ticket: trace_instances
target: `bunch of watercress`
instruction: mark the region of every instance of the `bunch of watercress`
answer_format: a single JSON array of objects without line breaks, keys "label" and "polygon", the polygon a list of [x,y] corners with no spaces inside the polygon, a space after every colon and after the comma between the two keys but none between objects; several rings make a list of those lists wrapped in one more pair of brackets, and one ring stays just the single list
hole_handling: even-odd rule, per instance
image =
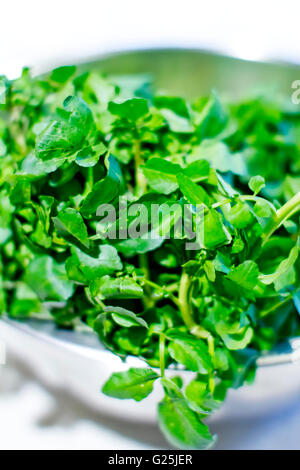
[{"label": "bunch of watercress", "polygon": [[[289,336],[299,335],[299,226],[297,212],[300,206],[300,112],[273,98],[257,96],[238,102],[222,102],[214,92],[191,103],[180,97],[154,93],[147,77],[104,77],[96,72],[77,73],[75,66],[54,69],[48,76],[33,78],[26,68],[19,79],[10,81],[3,77],[0,113],[0,311],[14,318],[52,318],[60,327],[73,328],[85,327],[95,331],[105,346],[122,358],[133,355],[143,359],[148,366],[113,374],[103,387],[103,392],[112,397],[139,401],[151,394],[154,382],[160,382],[165,397],[158,405],[158,422],[164,434],[175,447],[205,449],[215,442],[203,420],[221,406],[228,389],[254,379],[256,358]],[[190,208],[187,216],[196,228],[197,249],[187,249],[187,236],[175,230],[182,212],[175,210],[169,217],[161,210],[158,224],[155,228],[137,212],[127,217],[125,226],[144,226],[138,238],[122,238],[118,236],[121,225],[120,200],[150,208],[155,204]],[[116,219],[105,224],[97,211],[102,204],[111,204],[116,210]],[[176,369],[187,369],[194,377],[186,383]],[[202,208],[200,224],[196,224],[198,206]]]}]

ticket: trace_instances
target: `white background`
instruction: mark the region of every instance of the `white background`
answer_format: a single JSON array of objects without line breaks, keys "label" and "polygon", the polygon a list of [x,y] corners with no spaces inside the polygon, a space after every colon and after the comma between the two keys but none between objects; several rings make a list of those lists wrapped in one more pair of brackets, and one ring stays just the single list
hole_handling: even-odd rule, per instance
[{"label": "white background", "polygon": [[98,0],[94,1],[58,0],[45,1],[37,0],[1,1],[0,14],[1,19],[0,36],[0,72],[14,76],[22,66],[55,60],[60,62],[70,58],[74,59],[111,50],[149,46],[174,45],[211,48],[249,59],[262,59],[268,57],[278,57],[300,61],[299,28],[299,13],[300,7],[298,1],[254,0],[250,1],[214,0],[205,1],[199,0],[153,0],[149,1],[137,0]]},{"label": "white background", "polygon": [[[12,77],[16,76],[23,66],[75,60],[114,50],[152,46],[183,46],[207,48],[250,59],[279,58],[300,63],[299,17],[300,10],[299,1],[226,1],[156,0],[146,1],[129,0],[83,1],[53,0],[48,2],[39,0],[1,1],[0,50],[0,72]],[[3,367],[0,381],[0,448],[85,448],[134,449],[164,446],[155,427],[134,429],[125,423],[107,420],[94,414],[75,400],[58,391],[44,389],[25,367],[9,359],[8,365]],[[300,406],[293,403],[287,409],[268,419],[236,424],[235,429],[223,429],[223,448],[299,448]]]}]

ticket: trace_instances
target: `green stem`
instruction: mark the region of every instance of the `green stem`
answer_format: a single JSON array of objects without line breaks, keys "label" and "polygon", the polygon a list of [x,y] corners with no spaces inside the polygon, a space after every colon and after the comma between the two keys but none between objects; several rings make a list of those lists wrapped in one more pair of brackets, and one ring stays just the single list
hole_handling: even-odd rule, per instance
[{"label": "green stem", "polygon": [[93,169],[93,167],[89,167],[87,170],[87,178],[83,194],[82,195],[83,197],[87,196],[88,193],[92,190],[94,182]]},{"label": "green stem", "polygon": [[184,271],[183,271],[180,282],[179,291],[179,305],[183,320],[188,329],[191,330],[195,325],[191,312],[189,298],[188,293],[189,295],[189,290],[191,286],[191,280],[189,275]]},{"label": "green stem", "polygon": [[149,274],[149,267],[148,258],[146,254],[140,254],[139,257],[139,265],[143,272],[145,279],[145,286],[144,291],[146,295],[143,297],[143,301],[145,308],[151,308],[154,304],[153,299],[149,298],[151,297],[151,289],[148,283],[150,275]]},{"label": "green stem", "polygon": [[277,211],[276,216],[270,220],[266,226],[262,235],[263,239],[263,245],[270,237],[284,222],[298,211],[300,210],[300,192],[295,195],[285,204]]},{"label": "green stem", "polygon": [[161,376],[164,377],[165,375],[165,336],[162,334],[160,334],[159,339],[159,352],[160,364],[160,368]]},{"label": "green stem", "polygon": [[145,279],[143,280],[144,284],[145,284],[155,289],[159,290],[166,296],[171,300],[172,300],[175,305],[180,308],[179,300],[170,292],[167,290],[169,289],[161,286],[160,286],[152,281],[148,280],[150,279]]},{"label": "green stem", "polygon": [[135,181],[138,192],[138,196],[143,194],[146,192],[147,186],[147,181],[140,167],[144,162],[141,156],[141,144],[139,139],[136,139],[134,147],[134,151],[135,173]]},{"label": "green stem", "polygon": [[263,318],[269,314],[275,311],[279,308],[284,305],[288,302],[292,300],[293,296],[293,294],[292,294],[288,296],[283,300],[275,304],[271,307],[270,308],[265,310],[261,312],[260,316]]},{"label": "green stem", "polygon": [[[96,297],[93,299],[92,298],[91,296],[87,297],[89,298],[89,300],[93,302],[94,299],[94,302],[99,306],[100,306],[103,311],[104,311],[104,310],[106,306],[100,299]],[[88,290],[85,291],[88,292]]]},{"label": "green stem", "polygon": [[[172,296],[172,293],[178,290],[178,282],[167,285],[169,286],[164,286],[160,288],[160,292],[155,292],[152,294],[152,298],[155,303],[159,302],[161,300],[166,296],[168,297]],[[176,300],[178,304],[178,300],[176,298]]]},{"label": "green stem", "polygon": [[210,335],[208,339],[208,348],[209,354],[210,354],[213,359],[215,354],[214,340],[213,336]]},{"label": "green stem", "polygon": [[149,267],[148,258],[146,254],[145,253],[138,255],[139,259],[139,263],[140,267],[142,270],[146,279],[149,279]]},{"label": "green stem", "polygon": [[[147,182],[143,174],[140,169],[140,167],[143,163],[143,159],[141,157],[141,144],[138,138],[135,140],[134,149],[135,183],[138,190],[138,194],[136,195],[144,194],[147,188]],[[138,258],[139,258],[139,265],[143,272],[146,280],[149,280],[150,277],[149,272],[149,267],[148,258],[146,254],[140,254]],[[145,307],[150,309],[153,305],[153,301],[154,300],[150,299],[151,291],[148,285],[145,286],[145,294],[143,301]]]},{"label": "green stem", "polygon": [[213,203],[211,207],[214,208],[220,207],[221,206],[232,202],[232,199],[226,198],[228,199],[224,199],[215,203]]},{"label": "green stem", "polygon": [[208,340],[212,336],[205,328],[200,325],[196,324],[193,318],[190,298],[191,290],[190,290],[192,282],[190,276],[184,271],[183,271],[180,282],[179,291],[179,296],[178,298],[180,311],[184,322],[191,334],[199,338]]},{"label": "green stem", "polygon": [[[185,324],[189,330],[191,334],[197,337],[197,338],[206,339],[208,344],[208,351],[213,361],[215,352],[214,347],[214,339],[212,335],[204,328],[200,325],[196,324],[192,316],[191,298],[192,288],[191,290],[192,284],[191,279],[185,271],[183,271],[181,278],[179,290],[179,296],[180,310]],[[209,376],[208,383],[209,389],[213,395],[215,387],[214,380],[214,370]]]},{"label": "green stem", "polygon": [[[214,363],[215,352],[214,339],[212,335],[211,335],[207,338],[208,346],[208,351],[212,359],[213,363]],[[212,394],[213,394],[215,389],[214,376],[214,371],[211,371],[213,372],[209,374],[208,386],[211,393]]]},{"label": "green stem", "polygon": [[174,283],[168,285],[163,287],[163,288],[166,292],[170,293],[174,292],[178,290],[178,282],[174,282]]}]

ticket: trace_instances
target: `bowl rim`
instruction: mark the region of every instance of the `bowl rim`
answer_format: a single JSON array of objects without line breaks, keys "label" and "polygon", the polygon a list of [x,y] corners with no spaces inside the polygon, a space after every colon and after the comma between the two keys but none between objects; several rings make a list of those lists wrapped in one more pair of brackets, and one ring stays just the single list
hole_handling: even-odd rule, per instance
[{"label": "bowl rim", "polygon": [[204,56],[231,60],[242,63],[257,64],[264,64],[272,66],[289,67],[296,67],[300,65],[300,60],[285,59],[281,56],[277,56],[267,55],[260,59],[252,59],[244,55],[235,53],[231,51],[223,50],[222,48],[197,45],[191,45],[183,46],[174,43],[163,45],[164,46],[149,43],[140,47],[137,45],[130,47],[118,47],[108,50],[81,56],[69,55],[64,59],[59,57],[56,61],[54,57],[32,64],[31,69],[35,75],[44,74],[50,71],[54,68],[64,65],[77,65],[79,67],[96,63],[107,59],[134,54],[174,53],[191,53],[200,54]]},{"label": "bowl rim", "polygon": [[[105,363],[109,362],[113,365],[120,365],[121,358],[105,347],[95,332],[88,327],[82,331],[62,329],[58,328],[54,321],[41,319],[13,319],[5,315],[0,318],[0,327],[2,322],[8,327],[17,329],[18,331],[35,339],[56,347],[62,348],[71,352],[90,359],[100,361]],[[300,363],[300,337],[294,337],[281,344],[273,351],[264,353],[256,358],[256,365],[261,368]],[[141,358],[129,355],[122,363],[130,367],[148,367],[147,363]],[[169,370],[190,372],[181,367],[169,367]]]}]

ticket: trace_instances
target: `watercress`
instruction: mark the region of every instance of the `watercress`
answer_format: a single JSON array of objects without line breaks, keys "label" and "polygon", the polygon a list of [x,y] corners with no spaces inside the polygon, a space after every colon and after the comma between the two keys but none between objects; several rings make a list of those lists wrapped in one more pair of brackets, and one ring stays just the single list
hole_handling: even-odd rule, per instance
[{"label": "watercress", "polygon": [[[164,434],[175,447],[204,449],[212,446],[215,440],[203,420],[220,407],[228,389],[253,380],[257,357],[288,337],[299,334],[299,261],[300,157],[299,151],[300,112],[291,112],[284,102],[260,96],[237,102],[224,102],[214,93],[190,103],[181,97],[153,93],[145,77],[122,80],[106,78],[96,71],[81,73],[73,67],[60,67],[44,77],[32,77],[27,68],[17,80],[5,80],[5,100],[0,106],[0,310],[13,318],[35,317],[53,319],[59,327],[76,328],[83,324],[96,332],[105,346],[123,359],[132,354],[144,360],[146,367],[113,374],[103,387],[103,393],[114,398],[141,401],[150,394],[156,381],[160,383],[165,397],[158,405],[158,423]],[[195,226],[196,246],[189,247],[187,234],[178,229],[180,219]],[[136,202],[142,208],[155,208],[156,222],[152,224],[143,211],[137,211]],[[98,209],[104,203],[115,209],[115,217],[108,219]],[[193,374],[192,380],[181,379],[179,371],[184,368]],[[125,220],[119,201],[130,205]],[[140,236],[128,236],[127,228]]]}]

